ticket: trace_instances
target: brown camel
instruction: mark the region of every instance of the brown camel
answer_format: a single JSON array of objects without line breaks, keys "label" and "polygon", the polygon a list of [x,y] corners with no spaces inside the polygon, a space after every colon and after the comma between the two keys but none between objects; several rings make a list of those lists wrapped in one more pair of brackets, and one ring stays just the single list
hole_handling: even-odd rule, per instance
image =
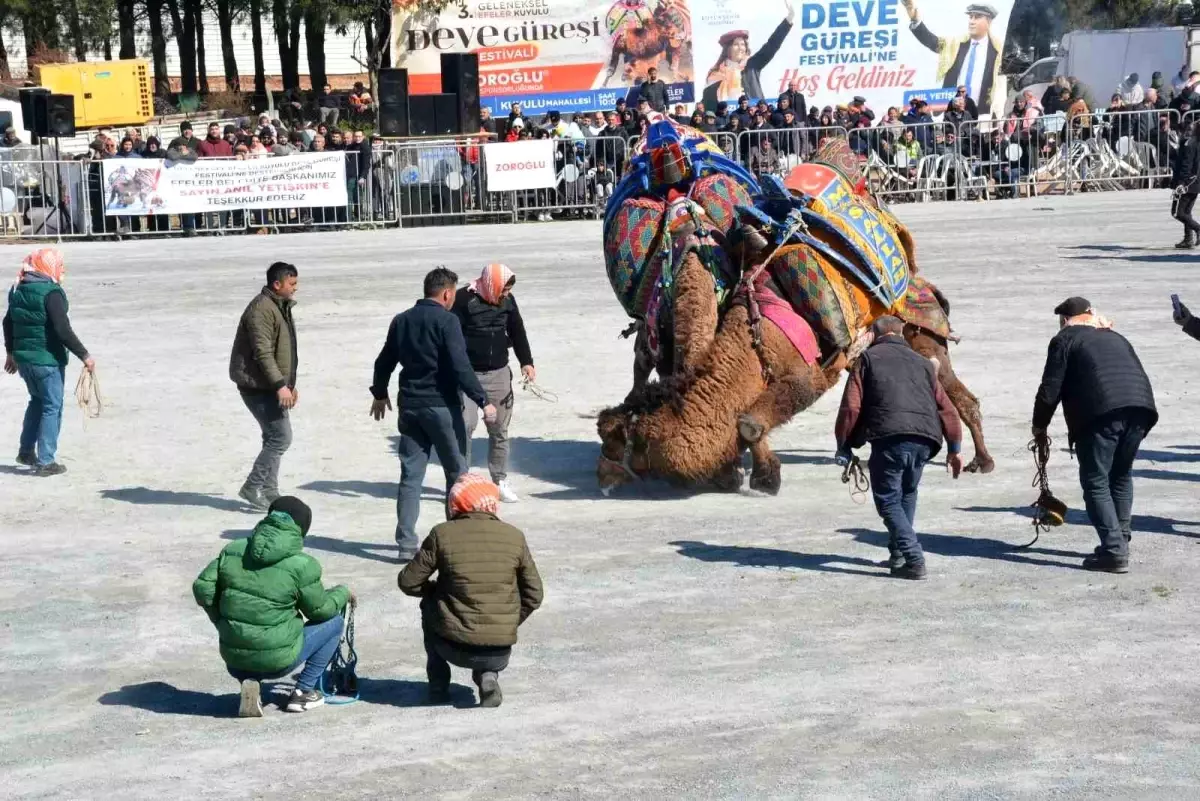
[{"label": "brown camel", "polygon": [[[741,483],[739,465],[742,452],[749,447],[753,461],[750,488],[774,494],[780,489],[780,462],[769,447],[766,434],[810,406],[836,382],[845,363],[843,359],[826,368],[807,364],[788,338],[771,320],[761,320],[762,356],[754,349],[747,307],[739,302],[730,309],[703,360],[694,370],[642,388],[621,406],[601,413],[597,426],[603,445],[597,472],[601,488],[606,491],[632,478],[653,475],[690,484],[710,482],[722,489],[737,490]],[[764,374],[764,367],[773,378],[769,383]]]}]

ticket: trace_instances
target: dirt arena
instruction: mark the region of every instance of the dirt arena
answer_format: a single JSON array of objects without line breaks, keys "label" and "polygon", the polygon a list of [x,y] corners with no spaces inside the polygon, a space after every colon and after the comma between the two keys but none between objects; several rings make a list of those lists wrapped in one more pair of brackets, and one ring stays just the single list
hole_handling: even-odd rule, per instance
[{"label": "dirt arena", "polygon": [[[996,473],[953,481],[935,464],[927,470],[918,515],[931,581],[897,582],[876,565],[887,537],[872,508],[853,502],[832,459],[837,390],[772,438],[784,463],[780,497],[686,495],[659,483],[629,487],[604,500],[595,487],[595,412],[622,399],[631,380],[631,344],[616,337],[627,322],[604,277],[599,222],[66,245],[73,326],[97,359],[106,409],[88,422],[68,399],[59,454],[68,474],[40,480],[13,463],[25,394],[19,379],[0,375],[0,619],[2,796],[55,799],[711,799],[1180,799],[1200,796],[1200,642],[1197,638],[1200,451],[1194,384],[1200,348],[1171,322],[1172,291],[1200,310],[1199,256],[1178,254],[1165,192],[899,207],[917,238],[920,268],[946,292],[962,343],[951,351],[960,376],[981,399]],[[526,533],[546,584],[546,605],[523,626],[498,710],[475,710],[470,676],[456,671],[455,707],[427,707],[417,604],[395,587],[395,414],[379,424],[369,418],[371,368],[392,315],[412,305],[428,268],[443,263],[469,279],[489,260],[512,266],[542,385],[559,393],[557,405],[516,394],[512,478],[525,499],[501,512]],[[291,716],[271,707],[263,720],[235,719],[237,685],[222,669],[214,630],[191,598],[191,580],[222,547],[257,521],[234,496],[257,450],[258,431],[226,375],[236,318],[277,258],[298,264],[299,405],[280,483],[314,507],[308,548],[324,564],[326,581],[355,589],[362,701]],[[1078,564],[1094,545],[1070,456],[1055,448],[1051,485],[1072,507],[1069,522],[1029,550],[1032,461],[1026,450],[1032,401],[1059,301],[1077,293],[1090,298],[1134,344],[1152,377],[1162,417],[1138,462],[1131,574],[1086,574]],[[420,528],[437,523],[441,471],[430,470]],[[4,247],[0,258],[12,274],[27,248]],[[1065,446],[1061,416],[1050,433]]]}]

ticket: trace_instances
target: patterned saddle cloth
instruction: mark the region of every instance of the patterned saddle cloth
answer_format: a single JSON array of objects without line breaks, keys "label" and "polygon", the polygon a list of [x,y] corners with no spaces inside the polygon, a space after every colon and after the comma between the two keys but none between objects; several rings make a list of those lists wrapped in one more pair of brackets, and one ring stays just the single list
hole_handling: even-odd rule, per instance
[{"label": "patterned saddle cloth", "polygon": [[634,147],[634,153],[606,208],[604,228],[604,252],[609,282],[626,312],[635,319],[648,320],[663,302],[670,303],[673,271],[687,253],[696,252],[714,278],[718,293],[725,294],[736,281],[724,249],[725,235],[738,222],[737,207],[751,204],[760,187],[741,164],[729,160],[702,132],[665,118],[655,122]]}]

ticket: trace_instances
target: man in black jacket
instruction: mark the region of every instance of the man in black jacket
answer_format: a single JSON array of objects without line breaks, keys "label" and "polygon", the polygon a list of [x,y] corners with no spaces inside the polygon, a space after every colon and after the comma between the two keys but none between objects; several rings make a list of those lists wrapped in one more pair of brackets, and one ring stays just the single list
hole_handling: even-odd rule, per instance
[{"label": "man in black jacket", "polygon": [[1175,218],[1183,224],[1185,229],[1184,239],[1175,246],[1180,249],[1192,249],[1197,246],[1200,233],[1200,225],[1194,218],[1192,214],[1200,189],[1200,123],[1195,123],[1188,132],[1187,138],[1180,146],[1176,173],[1173,181],[1176,193]]},{"label": "man in black jacket", "polygon": [[[488,399],[497,409],[496,418],[486,424],[489,437],[488,465],[492,480],[499,488],[501,501],[516,502],[520,499],[507,481],[508,431],[514,400],[511,369],[509,365],[509,346],[514,350],[526,380],[536,380],[536,372],[522,317],[512,292],[517,277],[504,264],[489,264],[484,268],[480,278],[469,286],[459,289],[452,310],[461,324],[470,363]],[[471,462],[471,438],[478,421],[476,404],[468,402],[464,404],[466,439],[465,457],[469,469]]]},{"label": "man in black jacket", "polygon": [[392,320],[384,346],[375,362],[371,414],[380,421],[391,408],[387,387],[397,364],[401,365],[399,405],[401,480],[398,494],[396,539],[402,564],[415,556],[419,543],[416,533],[422,485],[431,451],[436,449],[445,474],[447,492],[467,469],[465,458],[466,440],[460,392],[483,409],[485,421],[493,422],[497,414],[471,368],[458,318],[450,312],[456,296],[457,274],[439,266],[424,278],[424,298]]},{"label": "man in black jacket", "polygon": [[1127,573],[1133,497],[1132,466],[1141,442],[1158,420],[1151,384],[1131,344],[1094,312],[1088,300],[1073,296],[1055,308],[1062,329],[1050,342],[1043,378],[1035,399],[1032,422],[1034,438],[1044,437],[1057,407],[1061,401],[1070,439],[1078,458],[1081,484],[1089,518],[1099,535],[1102,544],[1082,563],[1085,569],[1116,573]]},{"label": "man in black jacket", "polygon": [[658,70],[652,66],[647,73],[647,79],[639,87],[639,97],[648,101],[653,110],[662,113],[666,113],[668,100],[667,95],[667,86],[658,76]]},{"label": "man in black jacket", "polygon": [[904,322],[893,316],[883,316],[872,325],[876,342],[862,355],[847,384],[835,426],[839,463],[846,464],[852,456],[851,449],[871,442],[870,476],[876,508],[888,529],[890,558],[887,563],[892,576],[922,581],[927,575],[923,551],[913,527],[919,486],[925,464],[939,451],[944,437],[948,448],[947,465],[956,479],[961,471],[961,420],[937,379],[935,365],[912,350],[903,337]]}]

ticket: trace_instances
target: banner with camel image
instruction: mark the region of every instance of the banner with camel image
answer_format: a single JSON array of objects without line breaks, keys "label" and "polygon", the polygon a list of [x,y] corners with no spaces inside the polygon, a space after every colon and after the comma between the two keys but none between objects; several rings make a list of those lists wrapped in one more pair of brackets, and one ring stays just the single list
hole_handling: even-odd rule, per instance
[{"label": "banner with camel image", "polygon": [[345,207],[348,201],[344,153],[334,152],[241,160],[225,159],[201,159],[194,162],[172,162],[155,159],[109,159],[102,162],[105,214],[112,216],[193,213],[242,209],[325,207]]},{"label": "banner with camel image", "polygon": [[719,100],[735,104],[741,95],[772,102],[790,87],[802,94],[811,107],[846,105],[860,96],[880,118],[889,106],[906,107],[912,98],[923,97],[936,114],[950,102],[959,86],[964,86],[981,115],[1004,109],[1006,86],[1000,70],[1012,0],[973,3],[966,0],[793,0],[693,0],[697,95],[711,110]]},{"label": "banner with camel image", "polygon": [[471,52],[479,54],[481,104],[499,116],[507,115],[514,101],[527,113],[608,111],[645,79],[652,66],[666,85],[669,105],[694,101],[694,67],[692,57],[691,5],[697,0],[458,0],[438,14],[407,11],[403,0],[395,2],[393,57],[396,66],[409,69],[410,92],[417,94],[440,93],[440,54]]}]

